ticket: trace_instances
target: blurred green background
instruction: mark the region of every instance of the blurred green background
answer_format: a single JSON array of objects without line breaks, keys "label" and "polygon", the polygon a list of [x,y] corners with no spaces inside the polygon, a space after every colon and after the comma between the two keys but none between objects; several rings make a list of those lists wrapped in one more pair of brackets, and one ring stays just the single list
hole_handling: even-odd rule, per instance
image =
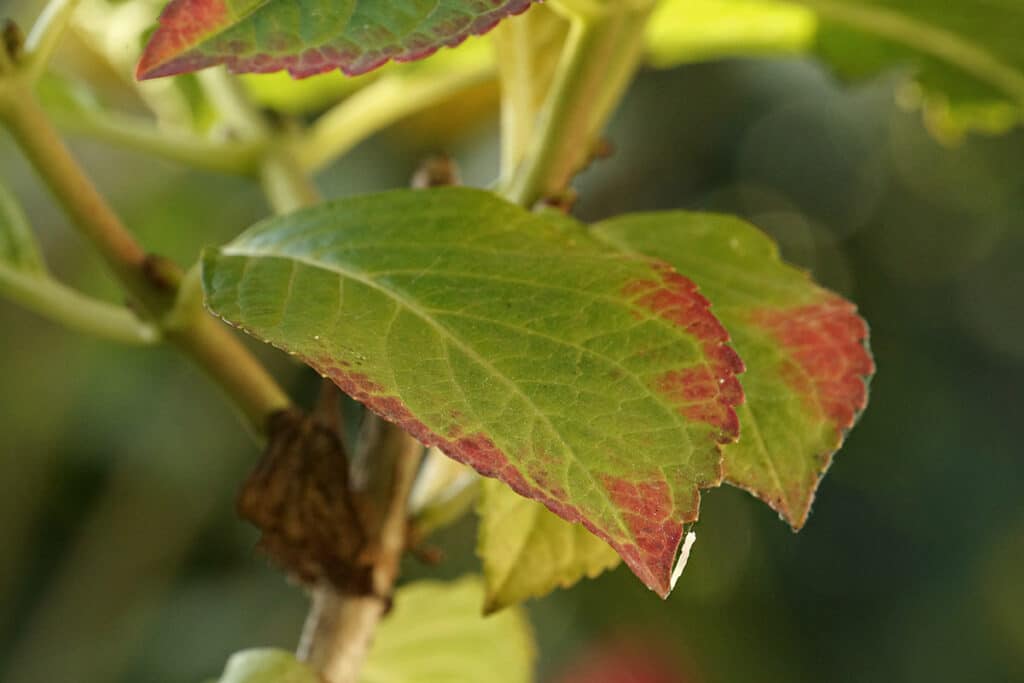
[{"label": "blurred green background", "polygon": [[[857,303],[870,324],[878,368],[869,408],[826,477],[807,527],[798,536],[749,495],[726,487],[706,494],[697,545],[677,590],[664,604],[623,569],[529,605],[540,647],[540,680],[551,681],[572,661],[619,638],[651,642],[692,681],[1024,681],[1024,464],[1019,437],[1024,390],[1024,132],[942,147],[925,132],[918,114],[897,106],[899,73],[855,85],[841,84],[812,61],[723,61],[640,76],[609,132],[616,153],[581,177],[578,216],[593,220],[625,211],[685,207],[739,213],[775,236],[787,258]],[[169,350],[125,349],[75,335],[0,301],[0,679],[6,683],[189,683],[217,674],[231,651],[258,645],[295,646],[307,599],[254,553],[255,532],[234,517],[234,491],[258,454],[234,414],[205,379]],[[75,137],[74,149],[147,248],[189,264],[202,246],[226,241],[269,210],[255,183],[190,169]],[[438,138],[436,117],[423,116],[364,144],[318,178],[322,191],[332,197],[405,185],[423,155],[442,148],[457,157],[467,184],[487,185],[497,173],[496,123],[486,120]],[[117,300],[117,290],[9,141],[0,134],[0,175],[22,200],[57,274],[91,292]],[[467,519],[436,537],[446,559],[437,569],[409,562],[403,577],[456,576],[475,569],[473,522]],[[313,397],[315,377],[273,351],[259,350],[299,397]],[[0,12],[28,20],[36,4],[4,2]],[[474,102],[493,105],[489,92],[477,92]]]}]

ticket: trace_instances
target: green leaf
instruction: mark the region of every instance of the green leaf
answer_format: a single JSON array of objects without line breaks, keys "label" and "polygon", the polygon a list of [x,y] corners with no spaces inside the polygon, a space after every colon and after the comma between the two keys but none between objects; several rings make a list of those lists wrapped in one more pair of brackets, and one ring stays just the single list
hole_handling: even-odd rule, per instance
[{"label": "green leaf", "polygon": [[[743,397],[736,374],[743,364],[725,342],[729,338],[691,282],[663,263],[617,252],[591,239],[582,224],[554,212],[535,215],[482,190],[444,188],[427,191],[399,191],[332,202],[261,223],[225,247],[204,254],[203,277],[210,308],[228,321],[299,357],[384,418],[398,423],[425,443],[539,501],[570,522],[580,522],[610,543],[642,581],[662,596],[667,595],[685,524],[698,518],[699,491],[721,481],[720,444],[734,441],[739,431],[734,407]],[[687,384],[700,379],[698,396]]]},{"label": "green leaf", "polygon": [[509,488],[494,480],[484,480],[479,506],[480,524],[477,552],[483,562],[486,590],[485,611],[489,613],[534,597],[540,597],[559,587],[567,588],[585,577],[592,578],[618,565],[619,557],[609,545],[578,524],[571,524],[550,512],[543,505],[518,495]]},{"label": "green leaf", "polygon": [[320,677],[296,659],[291,652],[275,649],[266,648],[247,650],[236,653],[229,659],[224,672],[216,683],[321,683]]},{"label": "green leaf", "polygon": [[367,661],[360,675],[360,683],[478,683],[482,681],[497,683],[527,683],[531,680],[535,651],[533,635],[525,614],[521,609],[510,609],[486,618],[479,613],[484,591],[479,578],[470,576],[451,583],[428,581],[418,582],[399,589],[395,595],[394,608],[378,629]]},{"label": "green leaf", "polygon": [[991,2],[945,2],[938,0],[722,0],[663,0],[649,27],[648,42],[653,61],[663,66],[712,57],[813,51],[847,77],[863,77],[896,67],[911,67],[918,92],[904,91],[902,101],[917,100],[925,106],[928,121],[935,131],[946,136],[956,136],[969,129],[1001,131],[1019,122],[1024,114],[1024,45],[1020,28],[1024,21],[1024,3],[1010,0]]},{"label": "green leaf", "polygon": [[726,480],[762,498],[796,529],[805,523],[817,486],[845,435],[867,403],[867,379],[875,370],[867,345],[868,329],[852,304],[813,283],[805,273],[780,261],[776,245],[758,229],[738,219],[721,215],[676,212],[622,217],[594,226],[595,236],[620,248],[663,259],[694,279],[713,303],[713,310],[725,324],[748,369],[742,380],[747,403],[738,408],[743,432],[739,442],[725,447]]},{"label": "green leaf", "polygon": [[413,61],[427,56],[444,46],[456,46],[470,35],[484,33],[504,18],[528,9],[533,0],[408,0],[399,4],[385,0],[172,0],[162,13],[158,29],[151,38],[136,69],[140,79],[178,74],[224,63],[235,72],[267,72],[287,69],[293,76],[304,77],[340,68],[344,73],[357,76],[390,61]]},{"label": "green leaf", "polygon": [[0,267],[7,266],[26,274],[44,275],[47,271],[34,235],[22,208],[5,186],[0,183]]}]

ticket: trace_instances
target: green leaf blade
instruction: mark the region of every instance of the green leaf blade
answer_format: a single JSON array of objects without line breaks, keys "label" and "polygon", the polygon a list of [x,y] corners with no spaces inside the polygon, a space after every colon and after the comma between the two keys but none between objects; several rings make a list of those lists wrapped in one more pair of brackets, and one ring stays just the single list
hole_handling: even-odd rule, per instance
[{"label": "green leaf blade", "polygon": [[241,73],[263,73],[284,70],[299,78],[338,69],[351,76],[366,73],[390,61],[414,61],[428,56],[444,46],[454,47],[470,36],[484,34],[505,17],[526,11],[534,0],[500,0],[494,3],[477,0],[409,0],[400,4],[379,0],[191,0],[172,0],[161,15],[158,29],[151,38],[137,67],[137,78],[146,79],[188,72],[224,63],[230,70]]},{"label": "green leaf blade", "polygon": [[875,368],[867,346],[868,330],[853,304],[814,284],[805,273],[783,263],[770,239],[754,227],[738,219],[720,215],[674,212],[623,217],[595,225],[594,235],[620,248],[663,259],[694,279],[714,303],[714,311],[730,331],[733,343],[748,365],[742,381],[747,403],[737,408],[743,430],[740,442],[724,446],[726,479],[762,499],[798,530],[806,521],[818,484],[847,433],[867,403],[867,383]]},{"label": "green leaf blade", "polygon": [[[720,445],[737,439],[741,361],[726,344],[727,335],[690,282],[661,263],[611,250],[590,238],[582,225],[562,216],[531,214],[486,192],[461,188],[401,191],[330,203],[260,224],[223,249],[205,254],[203,276],[210,309],[248,332],[295,354],[377,413],[486,476],[495,477],[569,521],[580,523],[609,542],[645,584],[666,596],[685,523],[697,519],[700,489],[718,485],[722,477]],[[681,382],[687,376],[707,379],[690,392]]]}]

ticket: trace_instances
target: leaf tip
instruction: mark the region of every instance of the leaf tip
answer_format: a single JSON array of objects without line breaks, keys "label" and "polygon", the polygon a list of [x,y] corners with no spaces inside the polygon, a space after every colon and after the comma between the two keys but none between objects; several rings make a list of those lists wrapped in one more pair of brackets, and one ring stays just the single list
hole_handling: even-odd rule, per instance
[{"label": "leaf tip", "polygon": [[229,9],[223,0],[172,0],[164,9],[160,16],[156,27],[146,44],[135,70],[136,79],[140,81],[179,74],[214,65],[217,61],[192,50],[200,40],[229,21]]}]

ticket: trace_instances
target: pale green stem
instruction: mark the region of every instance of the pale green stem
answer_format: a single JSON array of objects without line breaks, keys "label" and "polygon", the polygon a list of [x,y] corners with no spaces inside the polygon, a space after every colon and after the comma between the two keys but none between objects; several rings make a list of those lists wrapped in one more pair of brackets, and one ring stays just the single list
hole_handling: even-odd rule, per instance
[{"label": "pale green stem", "polygon": [[54,121],[64,130],[144,152],[197,168],[238,175],[255,174],[265,146],[256,141],[218,142],[205,139],[192,134],[159,130],[147,119],[131,115],[103,112],[89,112],[72,115],[64,115],[59,112],[53,112]]},{"label": "pale green stem", "polygon": [[604,4],[587,0],[574,0],[570,7],[561,9],[570,13],[571,27],[560,63],[526,155],[510,182],[503,187],[503,193],[509,200],[524,206],[530,206],[545,196],[554,196],[564,191],[591,154],[594,142],[627,88],[639,64],[642,54],[643,29],[650,11],[650,2],[639,9],[625,4],[607,10]]},{"label": "pale green stem", "polygon": [[276,214],[286,213],[320,202],[320,195],[310,177],[297,161],[295,147],[302,138],[293,136],[289,130],[272,130],[265,118],[251,101],[240,80],[222,68],[201,72],[199,76],[201,85],[224,121],[232,132],[244,141],[262,144],[262,153],[259,160],[258,172],[266,198]]},{"label": "pale green stem", "polygon": [[22,62],[24,75],[31,82],[37,81],[46,70],[53,52],[57,47],[74,11],[80,0],[51,0],[40,14],[26,40],[24,48],[25,52]]},{"label": "pale green stem", "polygon": [[0,264],[0,294],[18,304],[42,316],[74,330],[120,343],[135,345],[148,345],[160,341],[160,334],[156,327],[142,322],[127,308],[106,303],[87,296],[48,277],[25,273]]},{"label": "pale green stem", "polygon": [[265,140],[270,137],[272,131],[266,120],[251,104],[240,81],[223,67],[215,67],[198,72],[197,77],[205,95],[234,134],[245,140]]},{"label": "pale green stem", "polygon": [[321,200],[319,192],[309,176],[300,166],[291,149],[283,145],[268,155],[261,167],[261,179],[265,195],[276,214],[288,213],[317,203]]},{"label": "pale green stem", "polygon": [[544,85],[539,80],[536,50],[538,39],[534,33],[538,27],[534,11],[506,21],[495,32],[494,40],[501,90],[501,184],[509,184],[518,165],[525,154],[536,116],[536,106],[539,96],[538,90]]},{"label": "pale green stem", "polygon": [[294,149],[298,161],[305,170],[312,172],[319,170],[373,134],[418,111],[441,102],[459,92],[486,81],[494,75],[494,64],[485,64],[475,68],[458,68],[448,73],[428,73],[406,76],[385,76],[350,96],[320,117],[303,136],[295,141]]}]

